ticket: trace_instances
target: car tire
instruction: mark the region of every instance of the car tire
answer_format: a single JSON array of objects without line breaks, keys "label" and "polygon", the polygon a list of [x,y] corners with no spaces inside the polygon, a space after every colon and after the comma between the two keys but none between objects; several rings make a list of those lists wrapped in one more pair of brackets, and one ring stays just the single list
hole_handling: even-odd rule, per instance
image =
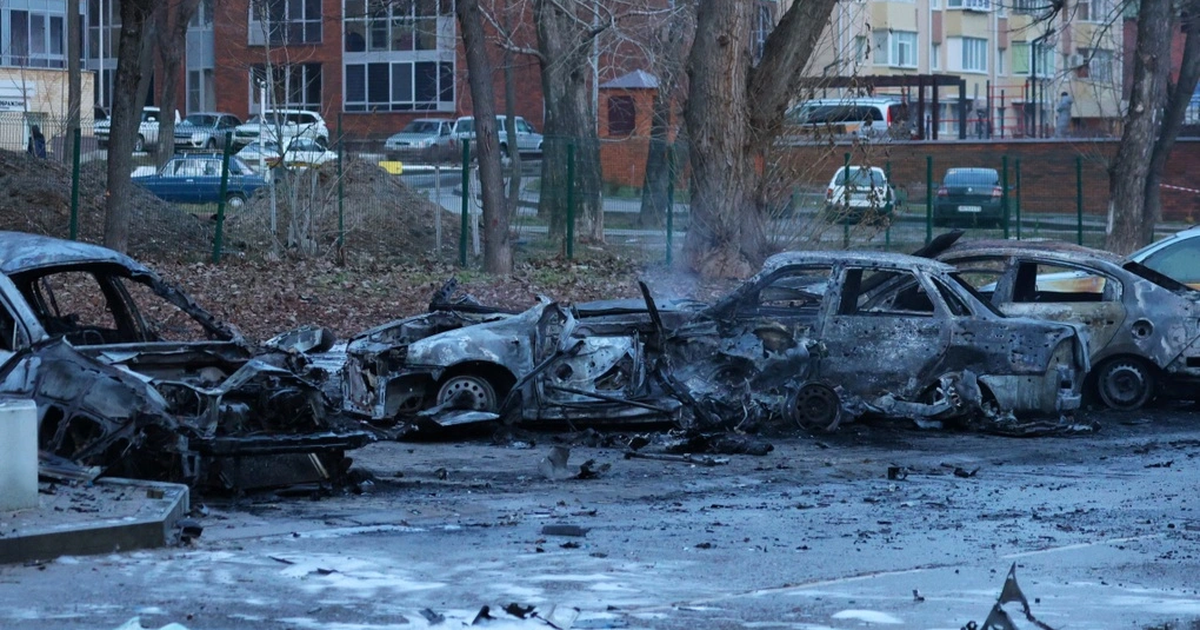
[{"label": "car tire", "polygon": [[136,137],[133,149],[134,153],[145,152],[145,138],[140,134]]},{"label": "car tire", "polygon": [[456,374],[444,380],[438,390],[436,401],[436,405],[445,405],[452,409],[469,409],[478,411],[497,412],[500,402],[496,389],[487,378],[472,374]]},{"label": "car tire", "polygon": [[226,196],[226,209],[234,211],[240,210],[246,205],[246,197],[241,193],[231,193]]},{"label": "car tire", "polygon": [[823,383],[808,383],[788,398],[786,414],[800,429],[807,430],[833,431],[839,423],[841,414],[841,401],[836,391]]},{"label": "car tire", "polygon": [[1116,357],[1104,362],[1096,371],[1095,388],[1101,402],[1110,409],[1126,411],[1139,409],[1151,401],[1156,393],[1156,384],[1154,370],[1148,363],[1138,357]]}]

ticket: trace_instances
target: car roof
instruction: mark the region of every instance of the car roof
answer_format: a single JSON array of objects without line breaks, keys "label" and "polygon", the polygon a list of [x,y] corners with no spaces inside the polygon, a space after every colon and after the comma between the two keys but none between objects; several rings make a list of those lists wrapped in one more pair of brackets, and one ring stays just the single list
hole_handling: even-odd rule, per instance
[{"label": "car roof", "polygon": [[1156,252],[1175,243],[1200,237],[1200,224],[1186,228],[1157,241],[1149,244],[1130,254],[1129,258],[1134,261],[1141,262]]},{"label": "car roof", "polygon": [[197,115],[216,116],[234,116],[233,114],[226,112],[219,112],[201,111],[196,112],[190,112],[187,116]]},{"label": "car roof", "polygon": [[842,263],[860,265],[878,265],[903,268],[918,269],[931,272],[946,273],[955,271],[951,265],[932,259],[895,252],[863,251],[852,250],[814,250],[781,252],[770,257],[764,262],[762,273],[769,273],[781,268],[798,265]]},{"label": "car roof", "polygon": [[153,274],[149,269],[125,255],[113,250],[98,245],[20,232],[0,231],[0,272],[12,275],[37,269],[61,266],[103,263],[119,265],[137,273]]},{"label": "car roof", "polygon": [[850,104],[899,104],[902,102],[900,97],[875,96],[869,97],[848,96],[840,98],[827,98],[806,100],[798,104],[801,106],[806,105],[827,105]]},{"label": "car roof", "polygon": [[1025,240],[1021,241],[997,239],[971,239],[959,241],[949,248],[938,254],[938,258],[951,257],[983,256],[996,257],[1044,255],[1075,263],[1099,263],[1121,266],[1125,258],[1110,252],[1059,241],[1045,240]]},{"label": "car roof", "polygon": [[986,174],[990,175],[997,174],[997,170],[992,168],[972,167],[953,167],[946,170],[947,175],[951,173],[960,174]]}]

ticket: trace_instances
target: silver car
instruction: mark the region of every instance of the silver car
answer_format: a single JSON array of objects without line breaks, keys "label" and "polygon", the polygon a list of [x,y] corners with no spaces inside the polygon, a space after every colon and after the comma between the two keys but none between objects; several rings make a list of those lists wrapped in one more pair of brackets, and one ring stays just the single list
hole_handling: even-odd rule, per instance
[{"label": "silver car", "polygon": [[225,136],[227,132],[232,132],[238,125],[242,124],[240,119],[231,114],[223,113],[192,113],[185,117],[181,123],[175,127],[174,136],[176,149],[197,149],[212,150],[223,149],[225,144]]},{"label": "silver car", "polygon": [[[518,150],[521,155],[541,155],[543,151],[543,136],[536,131],[523,117],[518,116],[514,119]],[[465,140],[474,141],[476,134],[475,121],[473,116],[459,117],[455,124],[454,137],[460,141]],[[497,114],[497,128],[500,133],[500,140],[499,144],[502,155],[509,156],[508,137],[505,124],[506,116]]]},{"label": "silver car", "polygon": [[454,159],[457,143],[453,135],[455,121],[447,119],[423,118],[411,121],[399,132],[389,137],[385,142],[384,147],[389,159],[425,162],[429,163]]}]

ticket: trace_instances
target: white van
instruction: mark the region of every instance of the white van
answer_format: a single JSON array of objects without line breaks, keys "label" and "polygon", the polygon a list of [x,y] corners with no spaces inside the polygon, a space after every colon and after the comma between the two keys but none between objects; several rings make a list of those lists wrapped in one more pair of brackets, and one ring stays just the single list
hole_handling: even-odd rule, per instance
[{"label": "white van", "polygon": [[899,131],[907,127],[909,120],[909,109],[907,104],[895,97],[845,97],[841,98],[808,100],[795,106],[785,114],[785,125],[790,133],[800,133],[829,136],[856,135],[865,137],[904,136]]}]

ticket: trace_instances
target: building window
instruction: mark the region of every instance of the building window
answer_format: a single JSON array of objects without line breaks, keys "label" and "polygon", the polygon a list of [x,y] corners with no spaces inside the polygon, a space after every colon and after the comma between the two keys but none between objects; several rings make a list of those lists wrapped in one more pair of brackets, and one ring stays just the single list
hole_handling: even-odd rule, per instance
[{"label": "building window", "polygon": [[1017,14],[1038,15],[1042,15],[1048,12],[1054,6],[1051,0],[1012,0],[1012,6],[1013,12]]},{"label": "building window", "polygon": [[960,9],[986,12],[991,10],[991,0],[947,0],[947,7],[951,9]]},{"label": "building window", "polygon": [[618,95],[608,97],[608,136],[621,137],[632,135],[636,129],[636,109],[634,97],[626,95]]},{"label": "building window", "polygon": [[1076,16],[1080,21],[1087,22],[1102,22],[1106,21],[1113,11],[1112,0],[1079,0],[1076,5]]},{"label": "building window", "polygon": [[987,72],[987,60],[988,40],[980,38],[974,38],[964,37],[962,40],[962,54],[961,69],[965,72]]},{"label": "building window", "polygon": [[187,79],[187,110],[190,113],[215,110],[214,70],[210,69],[188,70]]},{"label": "building window", "polygon": [[1113,63],[1113,52],[1108,50],[1080,48],[1078,53],[1082,59],[1082,65],[1076,70],[1078,78],[1084,78],[1097,83],[1110,83],[1113,79],[1112,67]]},{"label": "building window", "polygon": [[756,17],[752,39],[753,57],[756,64],[760,61],[768,38],[775,25],[774,12],[775,2],[766,2],[760,1],[756,7]]},{"label": "building window", "polygon": [[381,63],[345,64],[345,110],[351,112],[374,111],[453,111],[455,86],[454,67],[450,62],[387,62]]},{"label": "building window", "polygon": [[446,0],[417,0],[413,2],[385,2],[358,0],[346,0],[344,8],[343,37],[345,52],[388,52],[433,51],[441,48],[439,39],[446,36],[446,23],[454,20],[453,2]]},{"label": "building window", "polygon": [[320,43],[322,39],[322,24],[321,0],[251,0],[248,27],[250,45],[275,44],[279,45]]},{"label": "building window", "polygon": [[931,45],[930,58],[930,68],[933,70],[939,70],[941,66],[940,58],[941,56],[941,43],[935,43]]},{"label": "building window", "polygon": [[935,10],[941,8],[941,0],[930,0],[930,8]]},{"label": "building window", "polygon": [[[1011,57],[1012,75],[1027,76],[1035,69],[1032,67],[1031,46],[1028,42],[1013,42],[1011,46]],[[1038,77],[1045,77],[1052,76],[1055,71],[1054,61],[1055,51],[1051,46],[1038,46],[1038,57],[1036,66],[1036,73]]]},{"label": "building window", "polygon": [[[320,111],[322,104],[322,66],[318,63],[271,66],[271,75],[267,107],[278,109],[303,109]],[[257,111],[260,107],[260,85],[268,73],[265,65],[257,65],[251,68],[250,79],[250,100],[252,111]]]},{"label": "building window", "polygon": [[916,68],[917,64],[916,54],[918,42],[917,33],[913,32],[889,30],[879,30],[874,33],[876,56],[876,65],[884,65],[897,67]]},{"label": "building window", "polygon": [[65,16],[21,10],[13,10],[8,13],[9,18],[8,22],[9,30],[4,39],[9,44],[0,50],[0,55],[7,53],[8,65],[47,68],[65,68]]},{"label": "building window", "polygon": [[188,25],[195,28],[210,27],[213,23],[213,4],[214,0],[200,0],[195,13]]},{"label": "building window", "polygon": [[996,70],[997,76],[1003,76],[1006,74],[1005,51],[1003,48],[998,48],[996,56]]}]

